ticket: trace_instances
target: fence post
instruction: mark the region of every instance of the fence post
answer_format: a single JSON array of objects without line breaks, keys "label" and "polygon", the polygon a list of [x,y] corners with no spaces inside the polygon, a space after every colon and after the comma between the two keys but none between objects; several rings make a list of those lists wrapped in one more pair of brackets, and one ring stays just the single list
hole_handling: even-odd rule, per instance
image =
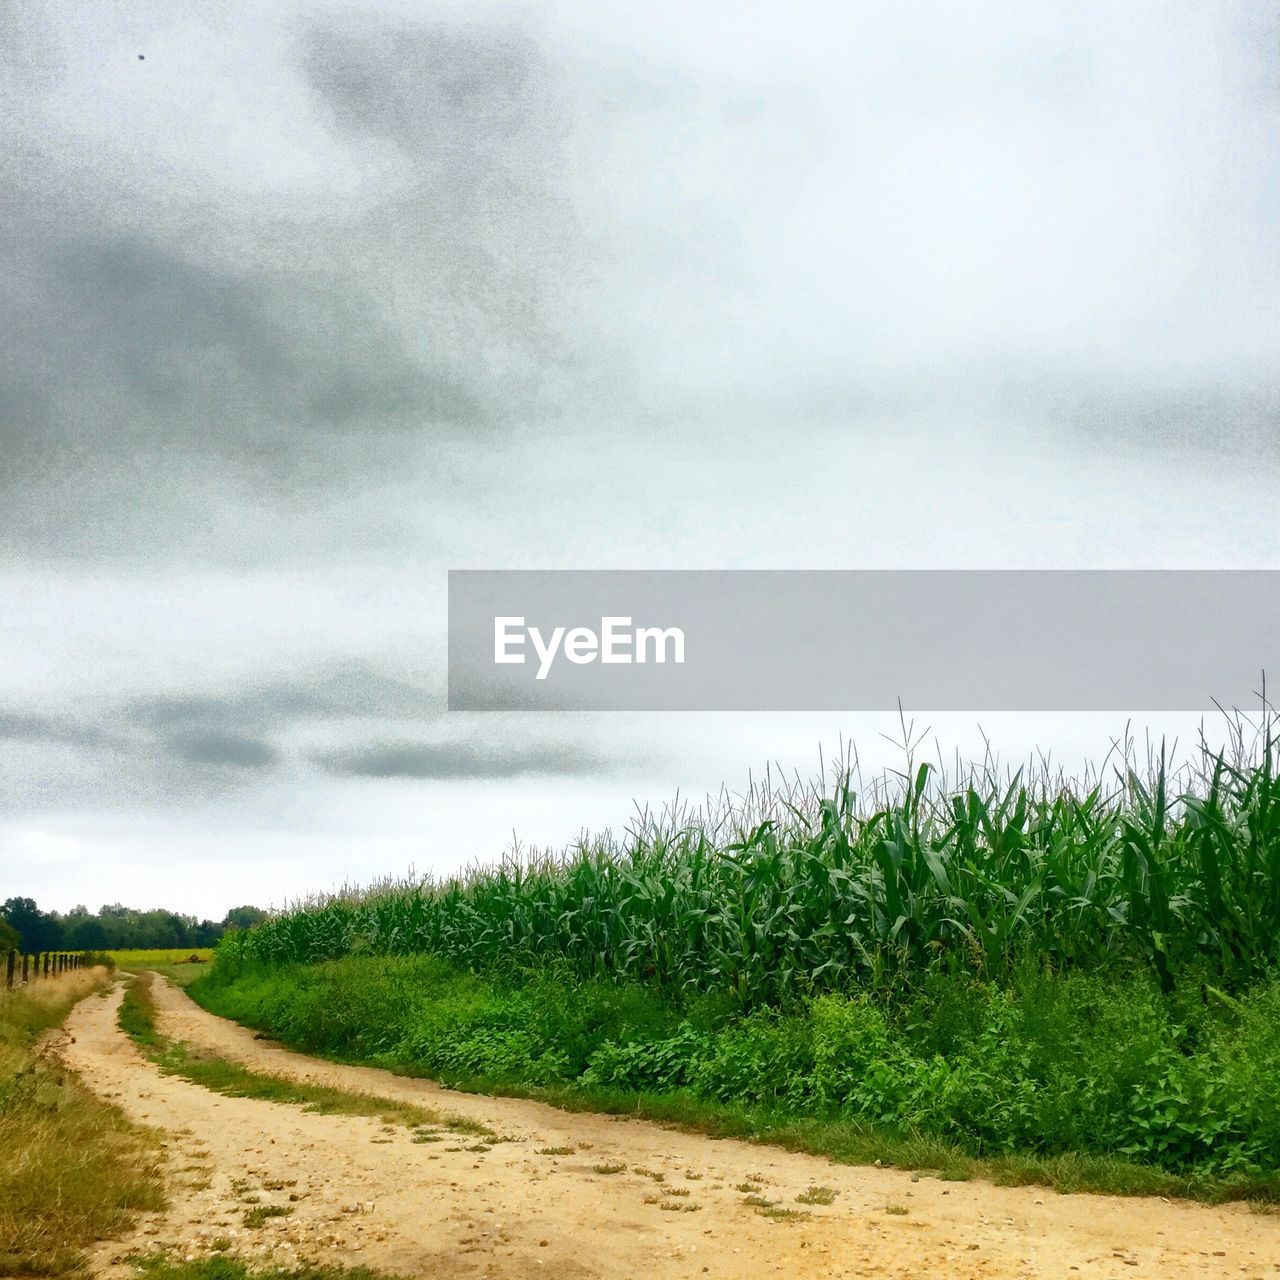
[{"label": "fence post", "polygon": [[50,961],[51,958],[50,953],[43,953],[43,977],[47,979],[49,977]]},{"label": "fence post", "polygon": [[14,978],[16,958],[16,952],[10,949],[7,954],[6,973],[6,985],[8,989],[12,989],[14,982]]},{"label": "fence post", "polygon": [[22,956],[22,985],[27,985],[28,981],[30,956],[25,953]]}]

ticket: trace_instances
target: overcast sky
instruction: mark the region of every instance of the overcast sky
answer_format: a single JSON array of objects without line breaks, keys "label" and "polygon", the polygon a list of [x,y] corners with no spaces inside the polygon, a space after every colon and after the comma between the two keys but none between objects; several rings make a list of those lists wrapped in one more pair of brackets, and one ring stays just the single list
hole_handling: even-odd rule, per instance
[{"label": "overcast sky", "polygon": [[[447,568],[1280,567],[1277,341],[1280,337],[1280,6],[1274,3],[798,3],[289,4],[27,3],[0,8],[0,245],[0,898],[22,892],[53,908],[118,900],[209,915],[407,868],[445,872],[499,853],[512,834],[543,845],[626,820],[632,805],[743,783],[768,758],[810,771],[819,745],[852,736],[869,766],[889,758],[878,716],[470,716],[443,711]],[[1068,761],[1101,754],[1125,717],[985,716],[981,725],[1007,758],[1040,745]],[[947,750],[980,745],[977,717],[927,717]],[[1186,716],[1142,722],[1186,735]]]}]

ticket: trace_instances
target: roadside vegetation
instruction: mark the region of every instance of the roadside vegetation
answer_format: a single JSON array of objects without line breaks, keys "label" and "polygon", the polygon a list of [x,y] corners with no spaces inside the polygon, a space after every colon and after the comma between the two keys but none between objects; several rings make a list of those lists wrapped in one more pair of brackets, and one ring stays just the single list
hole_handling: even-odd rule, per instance
[{"label": "roadside vegetation", "polygon": [[115,951],[107,954],[110,963],[130,972],[152,972],[161,974],[179,986],[187,987],[207,969],[213,954],[212,948],[199,949]]},{"label": "roadside vegetation", "polygon": [[74,1003],[103,986],[106,971],[80,970],[53,980],[36,982],[12,992],[0,991],[0,1275],[60,1275],[81,1271],[87,1246],[125,1230],[135,1211],[161,1208],[164,1199],[158,1174],[158,1149],[152,1137],[132,1126],[119,1110],[94,1096],[55,1061],[38,1053],[39,1036],[60,1024]]},{"label": "roadside vegetation", "polygon": [[305,1111],[322,1114],[362,1115],[428,1133],[440,1128],[496,1139],[497,1135],[485,1126],[459,1118],[444,1118],[434,1110],[404,1102],[253,1071],[235,1062],[167,1038],[157,1029],[151,972],[144,972],[132,980],[121,1003],[118,1018],[121,1028],[160,1069],[223,1095],[302,1106]]},{"label": "roadside vegetation", "polygon": [[912,758],[899,778],[862,788],[848,766],[817,785],[765,783],[699,813],[642,814],[624,838],[589,840],[559,856],[516,857],[449,883],[386,884],[304,904],[220,942],[214,967],[192,989],[207,1006],[309,1050],[382,1063],[478,1087],[525,1091],[750,1133],[841,1156],[973,1171],[972,1161],[995,1161],[995,1175],[1101,1189],[1280,1201],[1280,797],[1274,721],[1255,730],[1237,719],[1232,750],[1175,773],[1158,752],[1140,766],[1129,749],[1077,783],[1045,768],[1005,776],[991,760],[952,779]]}]

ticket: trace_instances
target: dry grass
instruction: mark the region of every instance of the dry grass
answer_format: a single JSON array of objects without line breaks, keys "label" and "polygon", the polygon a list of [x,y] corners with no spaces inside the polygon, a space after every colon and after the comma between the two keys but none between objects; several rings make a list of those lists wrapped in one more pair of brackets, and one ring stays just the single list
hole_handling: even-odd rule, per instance
[{"label": "dry grass", "polygon": [[38,1049],[40,1033],[58,1024],[76,1001],[89,995],[106,978],[103,970],[79,971],[0,996],[0,1273],[18,1275],[61,1275],[81,1269],[83,1248],[94,1242],[117,1234],[126,1227],[134,1211],[161,1207],[163,1197],[157,1174],[158,1149],[153,1138],[130,1125],[120,1111],[96,1098],[68,1071]]}]

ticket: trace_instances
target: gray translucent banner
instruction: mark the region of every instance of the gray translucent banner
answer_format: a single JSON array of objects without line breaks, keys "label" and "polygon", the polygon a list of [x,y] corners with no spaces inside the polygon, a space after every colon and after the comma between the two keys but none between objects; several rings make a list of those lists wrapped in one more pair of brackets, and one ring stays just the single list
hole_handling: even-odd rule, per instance
[{"label": "gray translucent banner", "polygon": [[900,702],[913,710],[1206,710],[1254,703],[1263,672],[1280,669],[1280,571],[452,571],[449,576],[449,707],[453,710],[891,710]]}]

